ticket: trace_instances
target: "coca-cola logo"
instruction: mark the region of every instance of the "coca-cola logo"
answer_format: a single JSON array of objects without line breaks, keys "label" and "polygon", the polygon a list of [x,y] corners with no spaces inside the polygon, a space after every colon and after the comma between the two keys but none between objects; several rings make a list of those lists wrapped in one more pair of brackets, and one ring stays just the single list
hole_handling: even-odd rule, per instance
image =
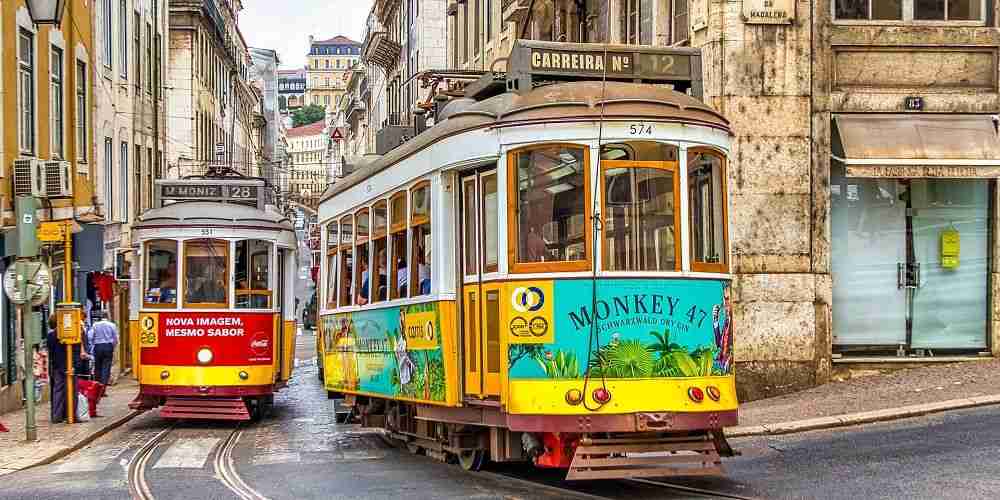
[{"label": "coca-cola logo", "polygon": [[255,354],[260,355],[267,353],[270,349],[270,338],[267,337],[266,334],[259,334],[253,338],[249,344],[250,348]]}]

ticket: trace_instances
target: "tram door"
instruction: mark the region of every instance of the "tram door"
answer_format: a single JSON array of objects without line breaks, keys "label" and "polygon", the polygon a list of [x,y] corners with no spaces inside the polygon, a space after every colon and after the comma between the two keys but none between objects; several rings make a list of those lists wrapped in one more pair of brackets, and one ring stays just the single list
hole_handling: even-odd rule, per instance
[{"label": "tram door", "polygon": [[278,347],[277,368],[278,378],[281,379],[285,378],[286,363],[292,362],[285,359],[285,336],[290,334],[294,336],[294,332],[285,332],[285,322],[286,312],[285,308],[286,278],[286,271],[287,251],[279,248],[277,256],[277,295],[276,299],[279,313],[279,318],[277,322],[276,340],[275,341]]},{"label": "tram door", "polygon": [[465,394],[472,397],[487,398],[500,397],[501,349],[499,317],[501,283],[488,281],[490,274],[498,272],[498,206],[496,169],[467,173],[461,177],[461,200],[459,206],[462,238],[461,259],[463,282],[462,292],[463,302],[463,330]]}]

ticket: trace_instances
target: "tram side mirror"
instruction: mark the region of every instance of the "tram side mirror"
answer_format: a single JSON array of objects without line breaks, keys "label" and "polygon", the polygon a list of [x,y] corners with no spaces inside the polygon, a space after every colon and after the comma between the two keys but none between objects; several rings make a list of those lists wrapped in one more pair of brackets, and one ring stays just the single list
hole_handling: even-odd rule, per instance
[{"label": "tram side mirror", "polygon": [[132,280],[132,258],[131,260],[132,250],[117,250],[115,256],[115,260],[114,275],[116,280]]}]

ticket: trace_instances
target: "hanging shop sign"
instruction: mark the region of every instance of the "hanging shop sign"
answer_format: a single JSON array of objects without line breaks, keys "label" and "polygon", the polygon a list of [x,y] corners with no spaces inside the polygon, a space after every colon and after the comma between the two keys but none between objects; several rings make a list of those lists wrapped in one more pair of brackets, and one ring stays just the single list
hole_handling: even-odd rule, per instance
[{"label": "hanging shop sign", "polygon": [[791,24],[795,17],[795,0],[742,0],[743,19],[746,24]]}]

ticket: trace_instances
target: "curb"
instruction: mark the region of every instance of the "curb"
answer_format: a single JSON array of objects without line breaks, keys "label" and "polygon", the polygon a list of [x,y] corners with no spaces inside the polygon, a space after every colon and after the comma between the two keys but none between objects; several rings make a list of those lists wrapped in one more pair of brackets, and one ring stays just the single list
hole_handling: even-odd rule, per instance
[{"label": "curb", "polygon": [[145,411],[146,410],[133,410],[128,413],[110,420],[108,424],[96,430],[92,433],[72,444],[63,448],[47,457],[46,457],[17,470],[24,470],[50,464],[86,446],[111,431],[119,427]]},{"label": "curb", "polygon": [[792,421],[750,426],[738,426],[726,430],[725,435],[730,438],[788,434],[817,430],[827,429],[894,420],[953,410],[1000,404],[1000,394],[980,396],[913,405],[887,409]]}]

